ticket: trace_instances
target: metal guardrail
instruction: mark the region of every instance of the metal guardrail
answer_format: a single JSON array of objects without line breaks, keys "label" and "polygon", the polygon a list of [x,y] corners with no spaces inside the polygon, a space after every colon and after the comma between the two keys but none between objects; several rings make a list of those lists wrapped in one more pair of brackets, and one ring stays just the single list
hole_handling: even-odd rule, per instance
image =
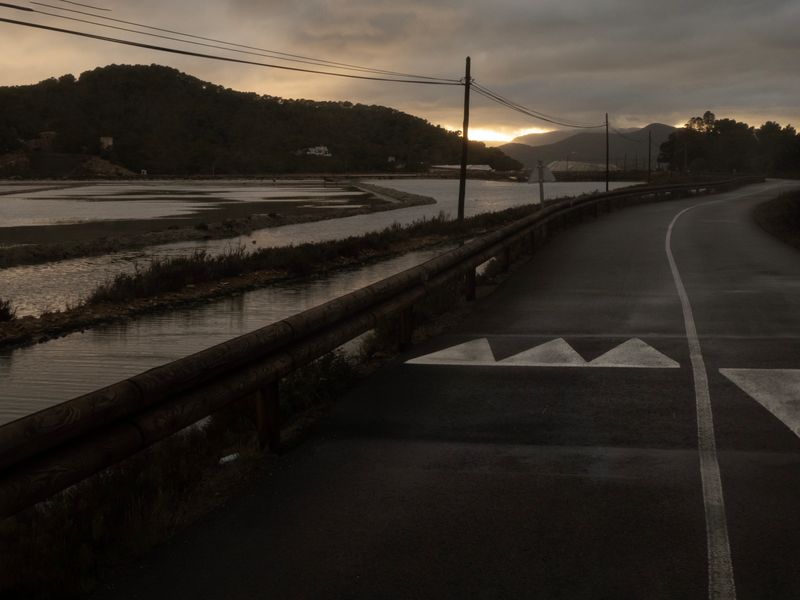
[{"label": "metal guardrail", "polygon": [[570,220],[608,212],[634,204],[701,193],[719,192],[764,179],[743,178],[700,183],[634,187],[553,203],[532,214],[422,264],[268,326],[82,396],[41,411],[0,427],[0,518],[8,517],[195,423],[231,403],[255,396],[259,439],[277,449],[280,436],[277,383],[283,377],[371,329],[388,316],[400,315],[400,337],[410,341],[414,304],[439,287],[463,277],[467,298],[475,298],[475,268],[493,257],[502,256],[507,265],[512,246],[526,241],[534,248],[547,238],[549,230],[563,226]]}]

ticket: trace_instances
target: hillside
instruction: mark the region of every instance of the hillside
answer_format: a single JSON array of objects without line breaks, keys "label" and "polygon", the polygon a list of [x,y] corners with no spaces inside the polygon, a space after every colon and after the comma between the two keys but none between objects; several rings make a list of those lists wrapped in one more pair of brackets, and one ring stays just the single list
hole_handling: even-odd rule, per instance
[{"label": "hillside", "polygon": [[573,136],[576,132],[573,130],[557,130],[539,134],[534,133],[514,138],[511,143],[522,144],[534,147],[546,145],[555,143]]},{"label": "hillside", "polygon": [[[545,164],[555,161],[575,161],[605,163],[605,132],[579,132],[565,139],[552,143],[535,147],[513,142],[499,147],[503,152],[519,161],[529,168],[535,167],[537,160],[542,160]],[[648,131],[652,131],[653,160],[656,160],[660,146],[675,129],[669,125],[659,124],[651,124],[641,129],[624,134],[610,133],[609,140],[611,162],[622,167],[627,153],[627,168],[633,168],[637,157],[641,168],[646,168]]]},{"label": "hillside", "polygon": [[[27,86],[0,87],[0,154],[38,146],[44,131],[47,145],[38,151],[72,154],[98,155],[135,172],[145,169],[151,174],[231,174],[364,171],[384,171],[397,168],[423,170],[430,164],[459,162],[461,137],[422,119],[388,107],[307,100],[292,100],[234,91],[198,79],[168,67],[111,65],[83,73],[77,80],[71,74]],[[520,168],[518,163],[498,150],[474,141],[469,162],[489,164],[500,170]],[[102,150],[100,137],[113,138],[113,146]]]}]

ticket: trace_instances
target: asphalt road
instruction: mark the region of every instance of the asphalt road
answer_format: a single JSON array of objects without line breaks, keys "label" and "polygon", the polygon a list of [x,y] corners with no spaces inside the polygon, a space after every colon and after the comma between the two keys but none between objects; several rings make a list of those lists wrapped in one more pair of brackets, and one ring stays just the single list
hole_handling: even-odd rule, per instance
[{"label": "asphalt road", "polygon": [[97,597],[118,599],[461,598],[631,599],[692,598],[792,599],[800,597],[800,376],[800,254],[763,233],[751,220],[750,209],[790,184],[769,182],[722,195],[631,208],[562,232],[490,296],[477,302],[472,316],[456,330],[419,345],[363,383],[336,407],[320,434],[282,457],[251,493],[188,530],[109,584]]}]

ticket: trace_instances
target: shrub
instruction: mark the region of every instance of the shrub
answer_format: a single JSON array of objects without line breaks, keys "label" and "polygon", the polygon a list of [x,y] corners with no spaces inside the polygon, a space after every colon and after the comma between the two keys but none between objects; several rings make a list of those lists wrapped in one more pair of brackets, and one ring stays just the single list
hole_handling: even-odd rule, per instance
[{"label": "shrub", "polygon": [[433,218],[419,220],[407,226],[393,224],[383,230],[331,241],[261,249],[251,253],[243,245],[220,255],[212,255],[201,249],[188,256],[165,258],[154,258],[147,268],[136,268],[132,274],[120,274],[109,282],[98,287],[87,300],[88,304],[123,302],[181,290],[186,286],[218,281],[225,278],[258,271],[277,271],[293,276],[305,276],[339,266],[344,262],[356,261],[363,256],[390,253],[392,246],[416,237],[435,236],[452,241],[456,241],[475,236],[523,217],[539,209],[538,205],[526,205],[497,212],[478,215],[466,219],[463,224],[448,219],[444,212]]},{"label": "shrub", "polygon": [[0,322],[8,322],[14,320],[16,316],[16,311],[9,300],[0,298]]}]

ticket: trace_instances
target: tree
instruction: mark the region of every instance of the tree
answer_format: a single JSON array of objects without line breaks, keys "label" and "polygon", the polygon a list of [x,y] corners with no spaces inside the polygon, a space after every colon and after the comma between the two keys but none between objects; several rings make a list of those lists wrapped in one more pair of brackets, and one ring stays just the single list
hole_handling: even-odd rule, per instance
[{"label": "tree", "polygon": [[[374,171],[386,169],[389,155],[407,165],[458,162],[460,155],[460,139],[457,134],[392,108],[339,102],[321,102],[305,99],[289,100],[226,89],[165,67],[112,65],[82,73],[77,80],[70,75],[31,86],[0,88],[0,131],[4,122],[15,125],[17,135],[29,140],[46,130],[58,132],[57,145],[64,152],[96,151],[100,135],[114,137],[114,159],[132,170],[146,169],[153,174],[207,174],[213,169],[219,174],[271,173],[284,171],[355,170]],[[476,141],[470,145],[471,161],[485,163],[500,169],[518,169],[522,166],[499,151]],[[300,149],[322,145],[329,146],[334,156],[323,159],[294,154]]]},{"label": "tree", "polygon": [[800,138],[794,128],[787,125],[784,129],[776,122],[767,122],[757,130],[748,124],[731,119],[719,119],[710,111],[706,111],[702,117],[692,117],[683,128],[672,133],[660,149],[659,161],[668,163],[673,170],[734,172],[751,171],[766,173],[788,173],[800,171]]}]

